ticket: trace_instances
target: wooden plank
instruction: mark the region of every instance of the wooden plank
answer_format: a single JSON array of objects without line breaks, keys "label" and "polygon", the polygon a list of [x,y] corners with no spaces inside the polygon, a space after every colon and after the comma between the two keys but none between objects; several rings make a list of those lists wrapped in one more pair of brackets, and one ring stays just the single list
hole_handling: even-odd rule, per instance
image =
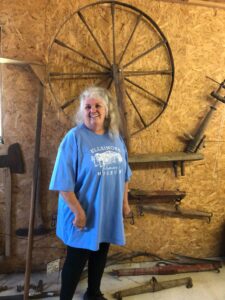
[{"label": "wooden plank", "polygon": [[195,0],[158,0],[164,2],[176,3],[190,5],[202,6],[214,8],[220,8],[225,9],[225,2],[221,0],[222,1],[213,1]]},{"label": "wooden plank", "polygon": [[129,192],[129,198],[133,199],[140,198],[157,199],[157,200],[162,199],[167,199],[171,200],[182,199],[186,196],[186,193],[184,191],[180,191],[162,190],[154,190],[154,191],[135,189],[131,189]]},{"label": "wooden plank", "polygon": [[129,163],[139,163],[156,162],[160,162],[179,161],[190,161],[201,160],[204,158],[203,154],[199,153],[194,153],[176,152],[172,152],[170,153],[158,153],[142,154],[130,155],[129,158]]},{"label": "wooden plank", "polygon": [[38,65],[43,66],[44,64],[39,62],[31,61],[27,61],[15,59],[8,58],[2,57],[0,57],[0,64],[9,64],[24,65]]},{"label": "wooden plank", "polygon": [[30,67],[33,72],[39,80],[43,85],[46,83],[46,66],[44,65],[40,65],[42,66],[35,64],[29,64]]}]

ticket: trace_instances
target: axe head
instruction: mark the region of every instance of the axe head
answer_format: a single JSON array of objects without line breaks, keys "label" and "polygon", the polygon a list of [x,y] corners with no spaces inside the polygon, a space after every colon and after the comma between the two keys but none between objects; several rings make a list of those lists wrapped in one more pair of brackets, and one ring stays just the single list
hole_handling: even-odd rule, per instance
[{"label": "axe head", "polygon": [[0,155],[0,168],[10,168],[11,173],[20,173],[20,174],[24,173],[24,165],[23,161],[22,152],[19,144],[18,143],[14,143],[8,147],[8,155]]},{"label": "axe head", "polygon": [[8,157],[9,167],[12,173],[17,173],[21,174],[24,173],[24,164],[23,160],[22,153],[20,146],[18,143],[13,143],[15,144],[10,145],[8,149]]}]

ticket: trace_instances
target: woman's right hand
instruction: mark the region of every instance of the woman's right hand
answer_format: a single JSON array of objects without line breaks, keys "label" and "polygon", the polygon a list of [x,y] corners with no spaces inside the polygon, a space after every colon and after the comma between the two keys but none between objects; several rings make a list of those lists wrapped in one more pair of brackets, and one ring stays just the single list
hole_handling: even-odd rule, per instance
[{"label": "woman's right hand", "polygon": [[76,213],[75,217],[73,221],[73,225],[79,229],[81,230],[84,229],[85,225],[86,227],[86,215],[83,209],[84,208],[79,208],[79,209]]},{"label": "woman's right hand", "polygon": [[60,193],[68,205],[70,209],[75,215],[75,217],[72,223],[73,223],[73,225],[81,230],[86,226],[86,216],[85,212],[77,198],[74,192],[72,192],[60,191]]}]

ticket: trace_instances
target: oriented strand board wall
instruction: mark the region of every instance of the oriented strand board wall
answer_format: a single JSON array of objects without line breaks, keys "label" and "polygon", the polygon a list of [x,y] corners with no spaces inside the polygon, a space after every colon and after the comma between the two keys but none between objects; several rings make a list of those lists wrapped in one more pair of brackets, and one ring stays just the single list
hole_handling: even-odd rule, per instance
[{"label": "oriented strand board wall", "polygon": [[[221,82],[224,78],[225,51],[224,46],[225,34],[223,28],[225,10],[145,0],[129,0],[121,2],[129,3],[148,14],[159,26],[169,41],[175,61],[175,83],[167,109],[154,124],[131,139],[131,153],[142,153],[183,151],[186,144],[183,139],[184,133],[192,133],[208,109],[213,100],[208,95],[216,86],[204,76],[208,75]],[[127,241],[124,251],[137,250],[145,250],[164,257],[169,257],[172,251],[194,256],[211,256],[224,255],[224,220],[225,216],[224,205],[225,142],[224,105],[219,104],[208,129],[205,147],[202,151],[205,157],[203,161],[186,163],[186,176],[175,178],[171,164],[146,165],[141,168],[134,168],[130,187],[153,190],[184,190],[187,195],[183,202],[184,207],[212,212],[213,216],[210,224],[203,220],[180,219],[150,214],[136,218],[134,226],[130,225],[129,221],[125,221]],[[12,204],[12,249],[13,259],[3,259],[1,263],[1,272],[21,270],[25,261],[26,239],[19,238],[14,234],[16,229],[28,226],[29,208],[34,147],[36,108],[38,93],[38,82],[31,70],[22,66],[3,65],[4,132],[5,144],[20,142],[23,151],[26,168],[26,173],[22,175],[14,174],[12,180],[13,187]],[[1,0],[0,23],[3,27],[2,52],[5,57],[36,60],[44,62],[48,61],[48,49],[59,26],[78,8],[93,1],[68,1],[64,0],[20,1],[16,2]],[[47,190],[58,145],[62,137],[72,125],[68,118],[60,111],[47,83],[44,109],[41,152],[41,194],[40,199],[45,226],[50,228],[53,214],[57,211],[57,195]],[[33,263],[36,268],[43,267],[47,262],[64,254],[64,246],[55,238],[54,234],[38,236],[34,240]],[[0,247],[5,246],[1,238]],[[113,251],[119,250],[114,246]],[[4,205],[1,199],[1,207]]]}]

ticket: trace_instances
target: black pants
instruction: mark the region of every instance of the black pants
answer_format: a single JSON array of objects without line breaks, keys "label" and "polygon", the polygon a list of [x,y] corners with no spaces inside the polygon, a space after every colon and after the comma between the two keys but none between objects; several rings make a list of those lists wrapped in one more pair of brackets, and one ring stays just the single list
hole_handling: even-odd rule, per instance
[{"label": "black pants", "polygon": [[88,261],[88,294],[93,295],[100,292],[100,287],[101,281],[105,266],[108,252],[110,244],[106,243],[101,243],[98,251],[93,251],[85,249],[67,247],[67,254],[65,262],[62,271],[62,282],[60,296],[60,300],[71,300],[74,294],[82,272],[84,268],[87,261]]}]

